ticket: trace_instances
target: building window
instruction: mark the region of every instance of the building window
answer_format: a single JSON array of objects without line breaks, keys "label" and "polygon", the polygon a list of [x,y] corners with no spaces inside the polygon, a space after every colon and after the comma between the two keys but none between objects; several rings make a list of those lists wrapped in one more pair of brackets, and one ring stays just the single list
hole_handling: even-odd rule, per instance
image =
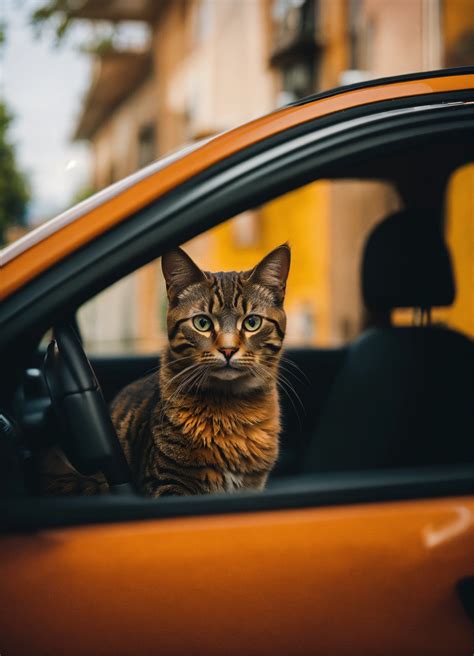
[{"label": "building window", "polygon": [[272,7],[273,31],[271,64],[281,70],[282,90],[279,101],[279,105],[291,102],[308,95],[315,91],[316,85],[316,67],[319,49],[316,42],[316,25],[317,5],[316,0],[275,0]]},{"label": "building window", "polygon": [[155,141],[155,128],[153,124],[146,124],[140,129],[138,137],[138,167],[140,168],[152,162],[156,158]]},{"label": "building window", "polygon": [[291,102],[308,95],[314,90],[314,63],[310,61],[294,61],[283,67],[282,72],[283,90],[288,101]]},{"label": "building window", "polygon": [[373,68],[373,54],[374,26],[373,19],[365,12],[363,12],[363,6],[361,0],[350,0],[347,13],[349,41],[349,68],[341,73],[340,84],[350,84],[357,83],[370,78],[370,72]]},{"label": "building window", "polygon": [[200,0],[196,7],[194,17],[194,40],[196,45],[198,46],[205,42],[210,37],[212,30],[212,2],[209,0]]},{"label": "building window", "polygon": [[261,222],[257,211],[248,210],[234,218],[232,224],[234,245],[239,248],[249,248],[258,246],[260,241],[261,233]]},{"label": "building window", "polygon": [[273,4],[272,13],[274,24],[274,47],[279,50],[287,49],[306,40],[314,41],[316,4],[315,0],[274,0]]}]

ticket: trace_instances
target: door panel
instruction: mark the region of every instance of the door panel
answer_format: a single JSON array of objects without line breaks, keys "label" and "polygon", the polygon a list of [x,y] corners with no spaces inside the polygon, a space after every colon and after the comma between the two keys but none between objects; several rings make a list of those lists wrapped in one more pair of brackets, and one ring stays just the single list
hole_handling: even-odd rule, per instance
[{"label": "door panel", "polygon": [[49,530],[33,534],[4,537],[0,540],[1,615],[0,620],[1,651],[5,654],[183,654],[323,654],[328,655],[423,654],[452,656],[470,654],[474,643],[474,626],[465,613],[454,589],[458,580],[474,573],[474,497],[445,499],[160,520]]}]

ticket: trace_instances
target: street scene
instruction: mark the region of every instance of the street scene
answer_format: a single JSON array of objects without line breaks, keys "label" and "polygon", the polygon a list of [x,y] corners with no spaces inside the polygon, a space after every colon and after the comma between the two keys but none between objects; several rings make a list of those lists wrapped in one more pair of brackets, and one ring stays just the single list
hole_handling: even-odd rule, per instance
[{"label": "street scene", "polygon": [[461,656],[474,649],[474,0],[0,0],[0,654],[208,655]]},{"label": "street scene", "polygon": [[[9,39],[15,40],[15,29],[47,51],[47,62],[75,60],[82,87],[74,79],[75,97],[68,97],[68,80],[61,65],[61,78],[47,82],[51,91],[67,99],[59,110],[69,151],[59,149],[57,160],[40,162],[47,145],[18,143],[20,152],[41,151],[35,167],[45,168],[32,183],[28,227],[62,210],[180,147],[209,137],[310,94],[342,85],[396,74],[472,64],[474,19],[470,0],[441,3],[418,0],[351,2],[340,0],[313,2],[230,0],[194,2],[90,2],[70,12],[68,27],[56,46],[58,26],[64,18],[60,3],[49,2],[50,11],[41,14],[41,3],[6,3],[13,25]],[[241,215],[194,240],[188,247],[203,268],[211,270],[245,268],[283,240],[291,243],[295,265],[289,277],[287,302],[289,343],[297,345],[339,346],[360,333],[365,318],[359,292],[359,264],[368,229],[401,203],[391,186],[380,181],[319,181]],[[158,263],[146,267],[82,308],[79,318],[86,342],[95,352],[154,352],[164,344],[166,300]],[[452,180],[450,194],[460,215],[459,226],[447,221],[447,237],[456,253],[459,293],[455,305],[438,317],[470,333],[474,333],[472,295],[467,287],[472,279],[472,221],[472,169],[468,167]],[[53,214],[44,198],[43,186],[49,186],[62,165],[60,192],[50,191],[58,200]],[[12,59],[11,70],[6,67],[4,89],[15,108],[15,68],[20,65]],[[48,105],[42,84],[37,102]],[[13,127],[21,128],[22,116],[18,109]],[[7,240],[23,229],[12,225]],[[29,120],[36,127],[33,102]],[[34,29],[40,30],[39,42],[34,40]],[[64,187],[68,187],[69,198],[64,198]],[[8,66],[8,34],[5,46]]]}]

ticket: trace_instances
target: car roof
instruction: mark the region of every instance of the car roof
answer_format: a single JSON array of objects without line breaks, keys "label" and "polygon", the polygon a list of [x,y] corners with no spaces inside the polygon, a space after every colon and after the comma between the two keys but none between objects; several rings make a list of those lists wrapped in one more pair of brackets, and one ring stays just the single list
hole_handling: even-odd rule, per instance
[{"label": "car roof", "polygon": [[307,98],[208,139],[192,145],[161,159],[105,189],[40,226],[6,248],[1,255],[3,271],[0,298],[5,298],[65,257],[131,216],[136,212],[199,173],[254,144],[318,118],[346,110],[391,100],[474,89],[474,66],[393,77],[342,87]]}]

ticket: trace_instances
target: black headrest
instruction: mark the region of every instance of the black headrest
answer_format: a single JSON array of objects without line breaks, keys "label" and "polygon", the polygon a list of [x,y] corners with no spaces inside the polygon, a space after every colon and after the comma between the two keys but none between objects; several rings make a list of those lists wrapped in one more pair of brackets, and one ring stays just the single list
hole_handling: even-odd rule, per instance
[{"label": "black headrest", "polygon": [[364,250],[362,270],[362,291],[366,307],[373,310],[385,310],[410,307],[426,308],[451,305],[455,296],[455,288],[449,252],[443,237],[440,218],[434,211],[418,210],[404,210],[389,216],[375,227],[367,240]]}]

